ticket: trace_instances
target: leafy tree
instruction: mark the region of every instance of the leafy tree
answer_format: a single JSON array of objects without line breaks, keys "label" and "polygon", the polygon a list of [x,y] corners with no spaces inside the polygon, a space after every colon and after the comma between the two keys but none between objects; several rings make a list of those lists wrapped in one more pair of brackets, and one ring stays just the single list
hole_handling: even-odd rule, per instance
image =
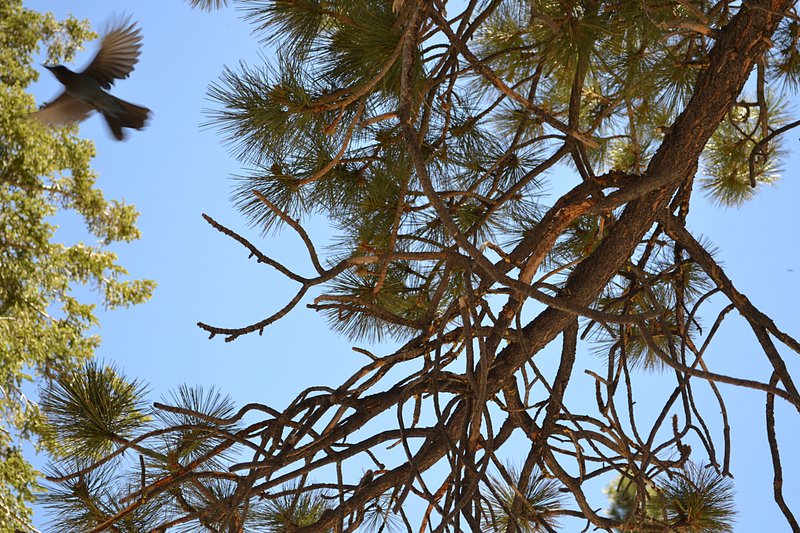
[{"label": "leafy tree", "polygon": [[[149,423],[109,396],[101,430],[80,434],[83,401],[65,400],[91,387],[66,387],[97,373],[88,368],[53,383],[52,398],[63,398],[51,419],[74,449],[88,450],[77,464],[60,464],[50,479],[75,497],[50,502],[78,531],[99,531],[135,518],[158,532],[176,525],[220,531],[551,531],[575,519],[601,530],[727,531],[732,523],[730,439],[710,431],[709,415],[727,429],[727,410],[719,383],[762,391],[766,397],[766,430],[775,475],[775,502],[795,530],[798,524],[783,498],[774,406],[776,397],[800,410],[800,394],[778,348],[800,352],[800,344],[748,301],[686,225],[695,195],[703,192],[724,205],[738,205],[775,180],[780,164],[781,134],[799,124],[788,120],[778,88],[789,90],[800,82],[799,20],[794,3],[780,0],[725,1],[475,0],[457,3],[438,0],[254,0],[239,2],[246,15],[279,51],[269,64],[227,70],[209,92],[219,105],[211,117],[250,174],[239,182],[237,205],[259,231],[289,227],[308,250],[311,277],[290,270],[242,236],[207,216],[210,226],[239,242],[255,260],[276,269],[299,287],[296,296],[270,316],[241,327],[198,324],[211,335],[231,340],[262,330],[295,308],[312,289],[322,292],[308,304],[355,341],[400,342],[388,355],[356,347],[369,361],[336,389],[310,386],[282,409],[251,402],[237,411],[225,399],[189,388],[153,406]],[[767,378],[730,376],[714,369],[713,336],[734,309],[749,326],[773,374]],[[599,511],[590,502],[585,483],[617,473],[625,481],[615,510]],[[327,217],[340,233],[329,257],[322,257],[301,222],[314,214]],[[638,395],[652,394],[639,379],[642,372],[663,372],[664,402],[653,414],[636,404]],[[595,386],[595,402],[572,402],[566,390],[587,372]],[[719,404],[710,409],[693,401],[696,387],[710,387]],[[544,348],[560,341],[560,361],[549,366]],[[601,351],[602,359],[582,356],[584,345]],[[195,6],[217,8],[226,2],[191,0]],[[547,201],[545,189],[559,192],[554,202]],[[94,440],[106,434],[107,450]],[[522,459],[519,471],[504,465]],[[517,458],[522,440],[529,451]]]},{"label": "leafy tree", "polygon": [[[137,214],[133,207],[107,198],[95,186],[96,176],[89,166],[95,150],[92,142],[80,139],[75,128],[47,130],[24,118],[34,110],[34,99],[25,88],[39,76],[33,66],[33,57],[44,45],[47,62],[70,61],[82,42],[93,37],[87,22],[69,18],[60,22],[50,15],[23,8],[20,0],[0,2],[0,417],[0,532],[27,528],[31,512],[27,507],[38,487],[36,470],[22,457],[22,443],[30,440],[40,449],[57,455],[62,452],[37,404],[26,396],[26,382],[48,380],[63,369],[78,367],[92,356],[101,339],[90,331],[97,323],[91,298],[76,295],[75,288],[85,285],[98,289],[100,302],[110,309],[146,301],[155,285],[148,281],[124,281],[125,271],[107,245],[139,238],[135,224]],[[67,245],[58,243],[53,216],[65,212],[74,212],[84,220],[90,238],[98,242]]]}]

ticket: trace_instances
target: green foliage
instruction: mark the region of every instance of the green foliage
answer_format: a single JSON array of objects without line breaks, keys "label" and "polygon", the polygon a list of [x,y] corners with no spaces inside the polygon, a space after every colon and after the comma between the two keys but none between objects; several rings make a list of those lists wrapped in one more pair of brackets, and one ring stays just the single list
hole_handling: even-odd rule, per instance
[{"label": "green foliage", "polygon": [[[625,520],[633,514],[635,509],[640,509],[639,492],[637,485],[630,477],[621,476],[611,482],[605,491],[610,502],[609,515],[614,518],[620,520]],[[652,497],[654,491],[651,485],[645,485],[643,498],[647,498]]]},{"label": "green foliage", "polygon": [[[333,286],[331,296],[325,298],[350,303],[344,310],[339,305],[329,309],[320,307],[328,317],[331,327],[353,338],[372,338],[379,341],[386,335],[400,338],[408,334],[409,329],[419,320],[427,307],[423,291],[408,286],[407,279],[410,273],[393,265],[383,282],[380,291],[374,291],[379,275],[375,269],[363,269],[360,274],[351,274],[340,278]],[[364,312],[380,310],[380,316],[373,316],[378,313]]]},{"label": "green foliage", "polygon": [[537,466],[523,482],[519,468],[507,466],[505,470],[505,476],[491,476],[489,485],[484,492],[490,504],[488,514],[483,525],[484,532],[504,531],[517,531],[521,533],[539,533],[556,530],[559,526],[555,517],[563,507],[563,498],[558,481],[546,478]]},{"label": "green foliage", "polygon": [[[178,427],[183,429],[170,432],[162,436],[162,443],[157,449],[158,455],[151,457],[150,467],[162,472],[167,472],[203,457],[218,444],[220,439],[216,438],[213,429],[217,426],[204,417],[199,418],[190,414],[168,411],[156,411],[155,422],[165,427]],[[230,397],[221,394],[213,388],[205,392],[201,387],[193,388],[182,384],[177,391],[170,394],[168,403],[193,412],[199,412],[215,419],[226,419],[234,414],[233,402]],[[215,466],[226,457],[223,453],[221,457],[210,460],[209,465]]]},{"label": "green foliage", "polygon": [[[400,85],[399,28],[391,2],[347,1],[334,4],[306,0],[299,2],[258,2],[246,5],[247,15],[281,43],[281,51],[274,64],[261,67],[243,66],[237,71],[225,70],[220,82],[211,86],[210,96],[221,105],[211,116],[235,154],[252,172],[239,180],[234,200],[253,225],[263,231],[274,228],[278,217],[252,194],[257,191],[290,217],[301,220],[312,214],[323,214],[342,230],[338,257],[384,253],[393,245],[409,251],[439,250],[448,240],[438,219],[431,217],[402,144],[395,118],[383,116],[396,108]],[[525,225],[530,226],[539,211],[540,182],[529,174],[541,160],[536,150],[528,149],[505,155],[504,139],[493,133],[490,125],[477,120],[478,102],[459,89],[448,106],[430,106],[433,131],[446,125],[452,132],[444,139],[432,134],[423,146],[439,188],[455,191],[472,190],[473,198],[457,204],[456,222],[477,241],[494,240]],[[356,338],[403,337],[418,329],[417,322],[428,299],[422,294],[438,280],[433,271],[410,272],[400,263],[382,271],[380,264],[366,267],[357,275],[338,280],[333,290],[339,296],[366,300],[354,304],[343,321],[337,312],[331,314],[333,326]],[[421,48],[416,50],[412,94],[418,95],[429,59]],[[516,182],[519,191],[509,202],[492,206],[487,196]],[[362,311],[377,307],[385,311],[380,319]],[[398,202],[408,202],[398,220]],[[441,306],[447,306],[452,293],[446,291]],[[378,292],[373,303],[368,294]]]},{"label": "green foliage", "polygon": [[[232,458],[223,452],[229,444],[219,429],[236,430],[236,426],[231,420],[235,413],[231,399],[214,390],[181,386],[168,397],[169,407],[152,410],[145,406],[146,389],[141,383],[127,378],[112,367],[104,367],[90,360],[81,368],[72,372],[63,372],[51,382],[43,393],[42,407],[54,431],[67,453],[51,465],[48,475],[59,483],[49,484],[39,500],[52,514],[54,527],[64,531],[81,532],[93,529],[127,508],[131,501],[138,500],[137,505],[114,524],[119,530],[134,532],[150,530],[166,515],[170,493],[140,494],[142,480],[151,482],[180,474],[190,463],[200,464],[210,470],[222,468],[222,463]],[[270,527],[269,531],[290,531],[292,527],[316,520],[327,507],[317,492],[311,491],[296,501],[279,496],[247,507],[251,512],[246,517],[254,527]],[[183,505],[196,509],[221,507],[236,496],[236,484],[225,478],[212,478],[172,492]],[[216,531],[224,530],[230,515],[219,513],[212,516],[202,516],[198,519],[205,528]],[[136,475],[120,477],[119,469],[132,466]]]},{"label": "green foliage", "polygon": [[56,433],[65,453],[72,458],[97,459],[113,450],[113,444],[128,437],[143,426],[150,419],[141,399],[145,392],[141,383],[125,381],[113,367],[104,367],[93,359],[77,370],[60,372],[57,378],[48,382],[43,392],[40,403]]},{"label": "green foliage", "polygon": [[319,74],[331,81],[335,87],[366,87],[374,85],[379,94],[397,96],[400,85],[400,62],[391,60],[399,53],[399,45],[402,34],[401,27],[395,23],[396,17],[389,2],[363,1],[344,2],[338,17],[346,17],[348,23],[333,25],[330,36],[326,36],[327,49],[322,57],[327,63]]},{"label": "green foliage", "polygon": [[650,481],[645,482],[644,495],[638,494],[638,486],[631,478],[622,477],[613,482],[606,490],[611,504],[610,515],[621,520],[632,519],[636,514],[643,513],[652,527],[660,526],[672,531],[690,533],[723,533],[732,532],[735,518],[734,494],[732,481],[711,468],[688,462],[682,470],[672,473],[671,477],[664,475],[654,482]]},{"label": "green foliage", "polygon": [[687,260],[672,265],[664,256],[672,250],[659,250],[657,255],[663,256],[653,262],[647,271],[639,272],[631,265],[629,273],[630,277],[621,277],[608,285],[605,295],[598,299],[598,306],[605,311],[622,312],[632,314],[645,312],[653,307],[663,311],[662,316],[646,321],[647,330],[635,325],[619,325],[612,330],[595,327],[596,353],[624,358],[631,367],[654,371],[664,370],[668,368],[663,358],[678,359],[678,353],[693,339],[700,328],[699,318],[694,316],[687,320],[686,312],[710,286],[710,281],[697,264]]},{"label": "green foliage", "polygon": [[651,504],[676,531],[695,533],[724,533],[733,531],[733,518],[735,513],[733,484],[731,480],[719,474],[712,469],[689,463],[684,472],[674,475],[672,479],[663,479],[658,485],[657,495]]},{"label": "green foliage", "polygon": [[278,491],[280,495],[266,499],[263,504],[255,512],[253,518],[253,524],[263,527],[270,533],[290,533],[297,528],[314,524],[329,506],[320,491],[310,491],[297,495],[293,494],[290,489],[295,487],[280,487]]},{"label": "green foliage", "polygon": [[773,62],[770,69],[772,74],[782,82],[785,87],[795,92],[800,86],[800,45],[800,22],[795,19],[792,19],[781,25],[776,33],[773,37],[776,46],[773,52]]},{"label": "green foliage", "polygon": [[[505,3],[494,12],[476,35],[480,55],[508,84],[527,77],[536,79],[546,112],[565,118],[569,107],[570,87],[579,56],[587,59],[588,69],[584,85],[581,124],[596,127],[601,146],[587,154],[602,169],[613,169],[636,173],[643,172],[661,137],[662,128],[672,123],[678,110],[685,104],[706,61],[707,45],[685,31],[665,35],[665,30],[673,26],[705,34],[711,27],[724,24],[730,13],[725,10],[714,9],[705,14],[671,3],[645,5],[630,1],[601,4],[589,2],[564,3],[522,0]],[[747,173],[746,157],[758,137],[752,129],[757,117],[751,114],[742,125],[724,123],[706,150],[706,187],[713,198],[724,205],[738,205],[754,194],[742,172]],[[779,33],[787,44],[776,69],[790,70],[797,54],[795,22],[782,25]],[[765,151],[755,178],[760,182],[771,183],[775,180],[778,143]],[[526,112],[514,107],[507,107],[496,118],[497,126],[510,132],[519,127],[519,121],[509,121],[509,116],[526,117]],[[476,77],[475,82],[486,92],[492,87],[484,77]],[[772,128],[781,124],[772,117],[781,111],[771,108],[768,122]],[[539,129],[542,124],[534,118],[527,127]]]},{"label": "green foliage", "polygon": [[[767,96],[767,106],[763,116],[749,107],[741,105],[734,107],[720,126],[710,141],[705,157],[705,169],[707,176],[701,182],[709,197],[720,205],[737,207],[756,195],[757,189],[751,186],[749,166],[750,154],[755,150],[757,141],[761,138],[759,131],[764,129],[764,123],[775,129],[787,123],[786,114],[783,103]],[[761,147],[755,155],[753,179],[758,183],[769,184],[775,183],[779,176],[780,160],[786,153],[780,147],[780,143],[772,141]]]},{"label": "green foliage", "polygon": [[[59,23],[53,16],[25,9],[18,0],[0,3],[0,381],[0,410],[3,428],[0,432],[0,449],[8,460],[0,462],[0,504],[7,512],[0,512],[0,532],[24,525],[30,513],[23,504],[30,501],[37,473],[18,456],[21,440],[31,440],[39,447],[56,453],[59,444],[49,438],[41,412],[23,393],[26,382],[49,378],[62,369],[69,369],[91,357],[100,340],[90,329],[98,324],[94,314],[95,304],[75,295],[73,290],[83,285],[97,289],[99,302],[108,308],[122,307],[146,301],[155,286],[153,282],[125,280],[126,270],[117,263],[116,255],[105,248],[113,242],[127,242],[140,237],[135,225],[137,214],[133,206],[105,198],[95,186],[96,175],[89,166],[95,151],[92,142],[77,138],[75,127],[49,130],[24,118],[34,110],[34,100],[25,90],[39,76],[33,66],[33,55],[44,47],[46,63],[70,61],[83,41],[94,37],[87,22],[71,18]],[[79,214],[95,244],[79,243],[69,246],[57,243],[53,216],[67,211]]]},{"label": "green foliage", "polygon": [[[120,480],[116,471],[117,462],[110,462],[101,467],[84,473],[56,486],[49,486],[48,491],[40,496],[39,501],[50,512],[49,530],[67,533],[84,533],[124,509],[125,497],[136,490],[135,480]],[[127,514],[115,523],[115,530],[127,533],[136,533],[147,530],[147,525],[163,514],[162,508],[163,500],[156,498],[145,501],[132,512]],[[86,464],[78,461],[70,466],[78,469]],[[58,475],[63,473],[54,469],[49,474]]]},{"label": "green foliage", "polygon": [[[235,154],[251,171],[240,179],[233,199],[252,224],[264,232],[276,228],[277,215],[254,195],[256,191],[296,221],[320,213],[342,230],[338,257],[385,253],[389,246],[408,251],[437,251],[451,245],[440,221],[428,208],[402,144],[395,114],[401,85],[399,77],[401,28],[392,2],[302,0],[242,3],[247,16],[280,51],[276,59],[263,65],[227,69],[209,94],[220,105],[210,116]],[[585,156],[596,172],[615,170],[638,174],[643,173],[678,111],[685,104],[708,59],[710,28],[722,25],[731,17],[728,10],[713,9],[706,13],[674,3],[645,5],[634,1],[607,3],[514,0],[500,4],[475,30],[471,50],[498,78],[539,104],[544,113],[592,133],[598,147],[585,147]],[[496,86],[476,69],[466,69],[457,83],[445,86],[421,106],[427,134],[422,147],[434,186],[447,198],[448,191],[460,199],[448,203],[454,221],[475,243],[513,241],[535,224],[542,209],[544,176],[535,170],[551,145],[542,118],[506,98],[487,106],[497,94]],[[770,103],[766,114],[730,115],[705,149],[703,187],[722,205],[736,205],[752,196],[747,160],[756,142],[785,120],[779,103]],[[376,264],[361,271],[362,279],[338,280],[336,293],[355,298],[372,290],[386,292],[361,306],[353,306],[337,329],[355,337],[405,336],[415,330],[413,313],[398,312],[402,300],[435,282],[423,269],[409,276],[402,265],[391,268],[394,283],[384,283],[387,270]],[[413,50],[412,99],[419,100],[424,80],[436,74],[443,61],[436,37]],[[576,227],[575,239],[563,238],[551,258],[564,267],[589,255],[601,238]],[[777,138],[757,153],[754,179],[763,185],[776,181],[781,139]],[[582,73],[579,112],[570,117],[576,73]],[[385,316],[356,317],[371,305],[383,308]],[[755,103],[742,100],[736,109],[756,110]],[[526,142],[507,154],[508,141]],[[515,190],[499,201],[496,191]]]},{"label": "green foliage", "polygon": [[[630,262],[624,272],[613,279],[596,302],[596,307],[602,311],[624,314],[645,313],[654,308],[659,310],[661,316],[646,321],[647,331],[635,324],[621,324],[605,328],[591,321],[587,329],[591,332],[596,354],[609,358],[624,359],[629,367],[653,371],[661,371],[669,368],[663,357],[677,359],[678,355],[702,328],[698,316],[687,317],[688,312],[697,300],[712,287],[712,283],[700,267],[671,243],[653,238],[646,253],[648,260],[645,269],[639,268],[636,262]],[[569,272],[572,266],[595,249],[610,229],[601,217],[581,217],[563,232],[561,238],[552,249],[547,266]],[[708,242],[705,248],[713,253],[713,246]]]}]

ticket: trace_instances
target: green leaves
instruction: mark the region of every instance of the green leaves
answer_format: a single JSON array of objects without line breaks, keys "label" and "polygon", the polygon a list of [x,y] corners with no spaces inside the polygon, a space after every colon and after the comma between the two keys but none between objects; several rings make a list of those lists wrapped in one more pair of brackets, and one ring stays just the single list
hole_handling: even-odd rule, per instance
[{"label": "green leaves", "polygon": [[366,87],[373,85],[383,93],[395,97],[399,94],[401,68],[398,60],[400,40],[402,34],[401,26],[395,23],[396,16],[392,10],[389,2],[369,2],[362,0],[353,2],[351,7],[342,9],[337,20],[341,20],[325,41],[325,45],[317,57],[323,61],[325,66],[321,68],[321,75],[328,79],[337,87]]},{"label": "green leaves", "polygon": [[[643,484],[645,494],[638,494],[639,486],[631,477],[622,477],[612,483],[606,490],[612,503],[611,514],[616,518],[642,524],[641,531],[646,531],[650,528],[664,527],[672,531],[688,533],[726,533],[734,531],[735,510],[733,485],[731,479],[723,476],[710,467],[687,462],[683,468],[669,476],[663,475],[656,480],[645,480]],[[643,513],[645,519],[636,518]],[[625,529],[635,531],[640,529]]]},{"label": "green leaves", "polygon": [[268,42],[286,41],[294,50],[307,50],[320,33],[333,22],[331,15],[335,12],[330,9],[330,2],[323,0],[261,0],[248,3],[245,9],[247,18],[253,22],[259,30],[263,32]]},{"label": "green leaves", "polygon": [[61,444],[70,456],[86,459],[96,459],[112,451],[115,446],[135,433],[151,419],[142,401],[145,390],[144,386],[136,381],[129,382],[112,367],[104,367],[92,360],[78,370],[63,372],[54,380],[49,383],[42,394],[41,404]]},{"label": "green leaves", "polygon": [[28,524],[33,512],[26,505],[35,498],[33,492],[39,488],[37,481],[37,473],[24,457],[21,448],[11,445],[8,435],[4,431],[0,431],[0,472],[0,531],[13,531]]},{"label": "green leaves", "polygon": [[773,38],[776,46],[773,52],[774,61],[770,69],[775,77],[782,81],[785,87],[796,93],[800,83],[800,22],[795,19],[787,18],[782,22]]},{"label": "green leaves", "polygon": [[[753,183],[772,184],[778,180],[781,160],[785,153],[781,148],[780,138],[765,144],[757,143],[769,134],[770,130],[782,126],[787,120],[783,103],[767,94],[767,108],[759,110],[746,102],[734,107],[712,137],[704,154],[704,170],[707,175],[701,179],[701,184],[710,198],[720,205],[736,207],[755,196],[758,190],[751,186],[751,178]],[[750,172],[750,163],[751,157],[754,163],[752,176]]]},{"label": "green leaves", "polygon": [[[232,444],[218,428],[237,431],[232,400],[214,390],[181,386],[170,397],[170,405],[156,404],[156,410],[145,405],[146,389],[140,382],[126,378],[114,369],[91,361],[79,369],[62,373],[43,391],[41,403],[50,424],[51,435],[62,447],[62,458],[51,464],[47,491],[40,500],[58,518],[59,530],[79,532],[92,529],[121,513],[114,525],[124,532],[149,530],[168,513],[170,495],[158,491],[152,494],[142,492],[144,482],[179,478],[190,463],[201,464],[205,469],[216,470],[232,458],[223,451]],[[214,476],[197,482],[174,493],[182,504],[194,508],[213,508],[234,497],[236,485],[229,479],[236,476]],[[204,525],[219,530],[224,522],[224,516],[201,518]],[[132,468],[134,476],[120,476],[121,468]],[[132,498],[137,503],[130,509]]]},{"label": "green leaves", "polygon": [[[158,450],[161,456],[151,463],[155,468],[168,472],[172,471],[180,465],[185,464],[203,457],[221,441],[212,430],[220,424],[209,419],[226,419],[235,413],[231,398],[212,388],[205,392],[202,387],[191,387],[182,384],[176,391],[170,394],[169,404],[178,408],[183,412],[158,410],[155,414],[156,421],[165,427],[179,427],[183,429],[166,433]],[[218,464],[220,460],[216,458],[211,461],[212,466]],[[205,416],[197,416],[191,413],[201,413]]]},{"label": "green leaves", "polygon": [[[116,469],[119,463],[113,461],[94,469],[86,471],[55,486],[50,485],[47,492],[40,496],[41,504],[48,509],[51,518],[49,525],[51,529],[71,533],[83,533],[90,530],[126,509],[125,498],[136,491],[135,482],[131,479],[121,479]],[[148,526],[163,515],[164,500],[159,497],[141,501],[137,507],[115,522],[114,527],[117,532],[134,533],[147,530]],[[51,474],[58,475],[62,473],[55,469]],[[86,464],[78,462],[78,469]]]},{"label": "green leaves", "polygon": [[538,467],[535,467],[526,479],[522,479],[520,470],[506,465],[504,475],[491,476],[489,485],[484,492],[490,504],[489,511],[484,521],[482,530],[486,532],[505,531],[518,531],[522,533],[541,533],[558,529],[558,523],[555,517],[563,507],[564,502],[558,481],[546,478]]},{"label": "green leaves", "polygon": [[298,494],[292,493],[292,487],[278,487],[278,495],[269,497],[259,506],[254,511],[252,520],[254,526],[260,526],[272,533],[289,533],[300,527],[311,525],[318,521],[322,513],[330,508],[322,491],[309,491]]},{"label": "green leaves", "polygon": [[[627,2],[600,4],[585,2],[535,2],[507,2],[495,10],[476,35],[477,55],[510,85],[520,84],[519,92],[525,95],[524,87],[529,84],[549,113],[565,119],[578,57],[588,58],[588,70],[581,94],[584,102],[578,119],[582,127],[592,127],[596,137],[605,138],[600,148],[589,151],[588,155],[600,168],[642,174],[663,137],[660,132],[666,131],[693,91],[697,77],[707,64],[707,53],[713,43],[711,26],[724,24],[726,15],[715,10],[708,14],[671,4],[655,5]],[[701,184],[713,201],[726,206],[740,205],[757,193],[754,184],[773,184],[777,179],[781,154],[778,139],[759,148],[751,177],[748,163],[755,144],[787,121],[781,105],[768,95],[764,101],[742,101],[714,135],[704,154],[704,173]],[[798,77],[797,23],[784,22],[776,35],[782,44],[769,68],[772,75],[791,87]],[[494,116],[498,127],[538,131],[542,123],[534,119],[521,121],[527,114],[515,106],[505,105]],[[476,75],[473,80],[487,96],[494,91],[485,77]],[[758,80],[759,91],[764,91],[764,76]]]},{"label": "green leaves", "polygon": [[642,272],[630,265],[627,275],[609,284],[605,295],[598,299],[598,307],[604,311],[632,315],[656,309],[660,314],[640,325],[622,324],[605,329],[593,324],[596,353],[607,358],[621,357],[630,368],[637,368],[650,371],[660,371],[669,368],[665,359],[678,359],[680,353],[685,353],[687,346],[701,329],[699,318],[695,316],[687,317],[688,311],[696,300],[711,287],[710,281],[697,264],[687,260],[671,263],[668,258],[669,250],[657,250],[651,271]]},{"label": "green leaves", "polygon": [[674,530],[690,533],[724,533],[733,531],[735,510],[733,498],[734,494],[732,481],[709,468],[689,463],[683,471],[669,479],[662,479],[658,484],[656,496],[651,502],[654,516],[660,515]]}]

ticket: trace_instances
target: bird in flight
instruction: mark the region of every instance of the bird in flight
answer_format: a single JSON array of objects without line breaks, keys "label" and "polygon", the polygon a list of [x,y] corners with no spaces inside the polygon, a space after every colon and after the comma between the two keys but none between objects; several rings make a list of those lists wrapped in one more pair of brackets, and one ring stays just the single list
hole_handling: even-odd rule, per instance
[{"label": "bird in flight", "polygon": [[112,25],[102,38],[99,50],[89,65],[82,72],[74,72],[62,65],[46,66],[64,86],[64,91],[51,102],[32,114],[32,118],[51,125],[68,124],[84,120],[91,112],[96,110],[103,115],[112,133],[117,140],[125,138],[121,128],[131,128],[139,130],[143,128],[150,112],[148,108],[129,103],[114,96],[107,92],[111,87],[116,79],[124,79],[129,76],[138,60],[140,53],[142,38],[135,22],[130,22],[130,18],[125,18]]}]

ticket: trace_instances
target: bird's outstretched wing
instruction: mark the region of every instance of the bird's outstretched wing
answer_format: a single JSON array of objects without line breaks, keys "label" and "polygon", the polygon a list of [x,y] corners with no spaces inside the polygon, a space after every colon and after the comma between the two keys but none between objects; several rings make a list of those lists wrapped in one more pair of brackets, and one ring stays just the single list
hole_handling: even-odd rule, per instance
[{"label": "bird's outstretched wing", "polygon": [[136,27],[136,22],[131,22],[129,16],[116,23],[103,37],[99,51],[89,65],[82,73],[90,76],[99,82],[102,88],[109,89],[116,79],[128,78],[139,58],[142,40],[140,29]]},{"label": "bird's outstretched wing", "polygon": [[63,92],[61,95],[38,111],[29,115],[29,118],[38,120],[46,124],[56,125],[72,123],[85,119],[92,111],[91,107]]}]

